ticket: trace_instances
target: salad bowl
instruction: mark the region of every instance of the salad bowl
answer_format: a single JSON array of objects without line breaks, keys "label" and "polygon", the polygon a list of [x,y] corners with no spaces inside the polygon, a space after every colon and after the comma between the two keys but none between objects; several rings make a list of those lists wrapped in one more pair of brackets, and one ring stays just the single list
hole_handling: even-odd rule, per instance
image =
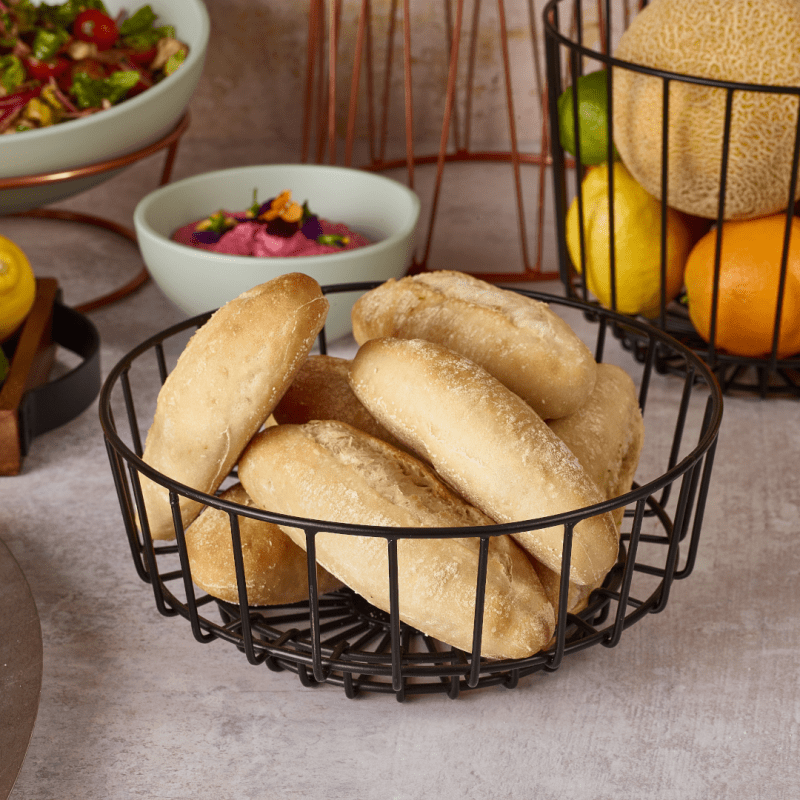
[{"label": "salad bowl", "polygon": [[[0,214],[19,213],[69,197],[112,177],[120,170],[87,171],[81,176],[80,168],[101,164],[138,151],[156,142],[173,130],[185,112],[203,70],[210,30],[208,13],[203,0],[146,0],[157,16],[157,25],[174,25],[177,38],[188,45],[188,56],[175,72],[141,93],[111,107],[88,116],[37,129],[0,135]],[[108,14],[114,18],[121,10],[132,14],[144,4],[144,0],[104,0]],[[51,175],[58,180],[26,182],[22,179]],[[70,172],[77,172],[76,178],[68,176]]]},{"label": "salad bowl", "polygon": [[[162,186],[142,198],[134,211],[134,225],[138,243],[146,268],[162,292],[182,311],[191,316],[213,310],[251,288],[288,272],[302,272],[312,277],[323,286],[403,277],[412,261],[414,239],[421,203],[415,192],[393,179],[360,169],[312,164],[274,164],[232,168],[203,173]],[[321,219],[344,223],[353,231],[364,236],[372,243],[355,249],[317,255],[265,257],[223,254],[172,241],[173,232],[185,225],[208,217],[221,209],[234,213],[249,206],[255,194],[264,201],[289,190],[299,203],[306,202]],[[331,304],[324,331],[329,341],[346,335],[351,331],[350,311],[360,292],[343,291],[329,297]]]}]

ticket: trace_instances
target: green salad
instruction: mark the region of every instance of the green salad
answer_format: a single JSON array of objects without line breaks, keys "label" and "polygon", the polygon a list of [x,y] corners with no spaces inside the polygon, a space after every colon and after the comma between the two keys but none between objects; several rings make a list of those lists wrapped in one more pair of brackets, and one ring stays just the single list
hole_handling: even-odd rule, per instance
[{"label": "green salad", "polygon": [[173,26],[159,24],[156,13],[147,4],[128,14],[124,12],[112,17],[101,0],[68,0],[60,4],[34,3],[30,0],[0,0],[0,134],[14,133],[44,127],[93,114],[141,93],[177,70],[188,55],[188,46],[176,38]]}]

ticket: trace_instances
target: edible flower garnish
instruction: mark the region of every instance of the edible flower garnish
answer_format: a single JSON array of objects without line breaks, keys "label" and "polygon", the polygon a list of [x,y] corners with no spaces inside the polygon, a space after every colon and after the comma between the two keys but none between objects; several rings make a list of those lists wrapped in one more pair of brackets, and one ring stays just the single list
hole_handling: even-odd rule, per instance
[{"label": "edible flower garnish", "polygon": [[243,222],[263,224],[268,234],[289,238],[299,231],[308,239],[324,246],[343,247],[350,243],[349,237],[335,234],[324,234],[318,216],[310,211],[307,200],[301,205],[292,199],[292,192],[287,190],[263,203],[259,203],[257,197],[257,189],[253,189],[253,202],[248,209],[237,218],[227,215],[223,211],[219,211],[196,225],[192,238],[198,242],[214,243],[225,233]]},{"label": "edible flower garnish", "polygon": [[197,223],[192,238],[199,242],[207,244],[214,243],[220,239],[222,235],[236,226],[239,222],[236,218],[226,214],[223,210],[219,210],[205,219]]},{"label": "edible flower garnish", "polygon": [[303,215],[303,209],[298,203],[291,201],[291,192],[287,190],[283,192],[275,198],[270,201],[268,209],[258,215],[258,219],[269,222],[275,219],[279,218],[286,222],[293,223],[299,222]]}]

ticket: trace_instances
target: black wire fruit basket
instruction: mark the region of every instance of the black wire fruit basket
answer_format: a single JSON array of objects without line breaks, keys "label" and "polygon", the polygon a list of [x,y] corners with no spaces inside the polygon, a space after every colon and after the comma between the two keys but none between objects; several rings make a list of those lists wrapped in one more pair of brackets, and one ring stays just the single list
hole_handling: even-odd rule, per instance
[{"label": "black wire fruit basket", "polygon": [[[676,133],[672,130],[673,120],[678,127],[687,106],[677,101],[677,92],[693,86],[719,101],[721,134],[716,206],[699,223],[701,232],[722,231],[716,238],[708,330],[701,336],[689,316],[686,292],[669,299],[663,287],[667,285],[667,202],[661,205],[660,230],[655,238],[661,254],[661,296],[658,309],[647,321],[673,336],[702,357],[715,373],[724,392],[766,396],[800,397],[800,352],[790,353],[779,347],[780,337],[797,322],[788,297],[787,281],[794,281],[788,262],[792,223],[795,216],[800,154],[800,86],[767,85],[711,79],[643,66],[614,56],[621,35],[648,3],[644,0],[549,0],[543,11],[559,275],[568,296],[599,305],[587,285],[585,229],[586,204],[582,184],[587,174],[586,159],[581,156],[579,90],[568,93],[574,139],[566,153],[559,122],[559,99],[564,91],[577,85],[578,78],[595,71],[604,72],[607,164],[614,160],[616,139],[614,103],[620,98],[614,92],[614,83],[649,80],[658,102],[653,112],[661,131],[655,139],[653,163],[658,162],[658,187],[651,192],[661,198],[671,198]],[[790,110],[785,126],[787,162],[777,189],[785,200],[776,215],[783,215],[780,273],[777,283],[774,317],[767,315],[767,331],[771,325],[771,346],[757,356],[739,354],[721,338],[721,255],[726,232],[722,229],[738,193],[731,176],[738,146],[733,137],[738,129],[737,109],[755,97],[768,98]],[[608,235],[610,300],[603,300],[607,307],[620,311],[617,301],[621,281],[615,235]],[[581,241],[578,265],[567,247],[567,213],[574,204],[578,213]],[[643,355],[636,336],[622,343],[640,359]],[[607,196],[614,196],[614,170],[608,170]],[[664,369],[680,369],[680,360],[663,359]],[[608,216],[608,228],[615,230],[614,200]]]},{"label": "black wire fruit basket", "polygon": [[[617,326],[635,336],[645,357],[632,373],[646,424],[659,428],[644,451],[632,491],[616,499],[558,516],[477,528],[410,529],[360,526],[289,517],[231,502],[214,496],[191,489],[154,470],[142,460],[143,443],[160,387],[191,334],[211,315],[194,317],[150,338],[128,353],[110,372],[101,391],[99,412],[130,550],[138,576],[152,587],[157,610],[166,617],[185,617],[197,642],[228,641],[244,654],[249,664],[295,673],[304,686],[329,684],[342,687],[349,698],[371,692],[393,694],[400,701],[411,695],[444,693],[453,699],[465,690],[493,686],[514,687],[523,676],[558,670],[565,657],[596,645],[615,647],[628,627],[665,607],[674,581],[688,577],[695,564],[722,411],[722,392],[712,372],[696,354],[656,328],[577,301],[520,289],[521,294],[547,302],[558,312],[590,315],[595,358],[602,362],[607,345],[615,343],[608,331]],[[490,537],[563,524],[565,565],[571,554],[572,530],[580,520],[625,506],[618,561],[579,614],[567,613],[568,581],[562,581],[556,633],[547,649],[523,659],[492,660],[479,655]],[[404,537],[477,537],[481,544],[475,591],[475,626],[471,653],[445,645],[403,623],[398,611],[397,543]],[[239,522],[244,516],[302,529],[306,534],[309,600],[285,606],[247,607]],[[388,613],[376,608],[347,588],[320,596],[315,561],[315,536],[320,530],[347,535],[377,536],[387,540],[391,607]],[[227,513],[239,592],[238,603],[220,601],[203,592],[193,582],[177,498],[184,496]],[[176,540],[155,542],[143,534],[136,521],[143,511],[141,479],[143,475],[170,489]],[[683,361],[682,375],[663,376],[654,368],[659,352]],[[323,292],[366,291],[378,283],[355,283],[324,287]],[[318,343],[319,352],[327,352],[324,331]],[[652,413],[647,399],[657,393]]]}]

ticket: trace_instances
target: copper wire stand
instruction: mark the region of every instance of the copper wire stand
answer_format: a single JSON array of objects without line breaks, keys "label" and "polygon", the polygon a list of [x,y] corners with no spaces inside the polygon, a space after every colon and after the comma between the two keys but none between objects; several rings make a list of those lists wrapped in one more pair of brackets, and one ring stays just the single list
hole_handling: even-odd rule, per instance
[{"label": "copper wire stand", "polygon": [[[457,103],[457,79],[464,25],[464,0],[446,0],[442,1],[446,32],[445,48],[450,57],[439,148],[437,153],[419,154],[414,139],[412,40],[409,0],[402,0],[402,48],[405,139],[405,157],[393,161],[386,158],[394,49],[399,0],[390,0],[382,91],[379,99],[374,92],[376,61],[370,0],[362,0],[358,16],[347,107],[343,165],[352,166],[362,69],[366,72],[365,93],[370,158],[360,167],[377,171],[406,167],[408,186],[413,189],[416,165],[436,165],[436,172],[426,238],[421,253],[415,254],[412,271],[426,271],[438,212],[445,165],[452,162],[479,162],[510,163],[513,173],[522,270],[513,272],[471,273],[485,280],[495,282],[522,282],[558,279],[558,271],[544,271],[542,261],[546,176],[546,169],[550,164],[546,92],[540,64],[538,16],[529,3],[530,35],[537,95],[541,100],[540,145],[538,152],[521,152],[518,141],[508,41],[509,37],[504,0],[496,0],[499,40],[506,101],[509,142],[508,150],[476,151],[471,146],[474,86],[482,0],[473,0],[466,63],[467,75],[461,103]],[[302,160],[337,163],[337,75],[339,67],[342,14],[342,0],[310,0],[308,23],[307,60],[303,127]],[[521,175],[523,164],[538,169],[538,191],[536,221],[537,237],[533,259],[529,251],[526,215]],[[316,134],[316,145],[312,156],[312,143]]]},{"label": "copper wire stand", "polygon": [[[191,116],[186,112],[171,131],[159,140],[141,149],[129,154],[83,167],[56,173],[46,173],[30,176],[0,179],[0,190],[55,184],[77,179],[86,178],[121,169],[163,150],[167,151],[158,186],[162,186],[170,180],[179,141],[188,128]],[[55,208],[37,208],[15,213],[8,216],[56,220],[81,223],[104,229],[123,237],[135,245],[137,240],[133,229],[96,215]],[[114,303],[136,291],[148,281],[150,276],[144,265],[140,272],[130,281],[113,291],[76,306],[75,310],[80,313],[86,313]]]}]

